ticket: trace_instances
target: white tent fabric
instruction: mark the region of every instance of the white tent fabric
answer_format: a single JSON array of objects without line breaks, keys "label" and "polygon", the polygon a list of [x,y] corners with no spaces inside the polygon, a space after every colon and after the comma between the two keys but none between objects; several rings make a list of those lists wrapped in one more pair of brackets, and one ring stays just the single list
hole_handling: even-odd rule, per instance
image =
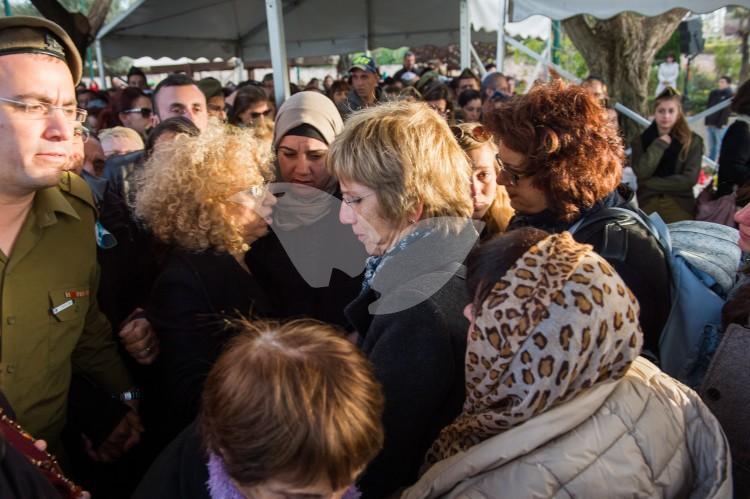
[{"label": "white tent fabric", "polygon": [[[515,22],[523,20],[532,15],[542,15],[556,20],[560,20],[583,13],[602,19],[606,19],[625,11],[633,11],[649,16],[655,16],[679,7],[687,9],[695,13],[708,13],[723,7],[729,4],[750,7],[750,0],[733,0],[729,2],[725,0],[627,0],[627,2],[618,2],[598,0],[513,0],[511,15],[511,20]],[[487,23],[492,24],[493,20],[488,18]]]},{"label": "white tent fabric", "polygon": [[[231,58],[236,56],[246,60],[266,60],[270,57],[264,0],[182,0],[178,2],[159,0],[141,0],[122,16],[104,28],[99,36],[106,57],[130,56]],[[456,43],[459,35],[459,0],[428,0],[417,3],[398,0],[285,0],[284,5],[284,20],[287,54],[290,58],[317,55],[327,55],[366,50],[370,48]],[[475,8],[474,4],[484,3],[497,4],[492,0],[470,0],[470,12],[476,26],[486,11]],[[495,41],[494,35],[487,33],[473,33],[473,40]],[[490,30],[497,31],[497,23]]]}]

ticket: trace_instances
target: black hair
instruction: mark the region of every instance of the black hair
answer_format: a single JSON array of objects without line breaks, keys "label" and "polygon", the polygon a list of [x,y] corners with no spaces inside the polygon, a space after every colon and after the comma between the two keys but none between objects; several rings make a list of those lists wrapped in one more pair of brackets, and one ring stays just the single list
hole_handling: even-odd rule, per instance
[{"label": "black hair", "polygon": [[466,90],[460,94],[458,98],[458,103],[459,107],[463,107],[473,100],[477,99],[481,99],[481,92],[474,90]]},{"label": "black hair", "polygon": [[719,79],[723,79],[729,84],[733,83],[732,82],[732,78],[728,75],[724,75],[719,78]]},{"label": "black hair", "polygon": [[130,76],[134,76],[137,75],[142,76],[146,81],[146,75],[143,70],[137,67],[133,66],[128,70],[127,76],[128,80]]},{"label": "black hair", "polygon": [[519,258],[533,246],[549,236],[548,232],[532,227],[524,227],[495,236],[475,248],[469,255],[466,261],[467,269],[467,289],[476,310],[480,308],[489,295],[496,283],[500,281]]},{"label": "black hair", "polygon": [[229,124],[240,126],[241,122],[240,115],[250,107],[261,102],[268,102],[268,96],[263,88],[255,85],[248,85],[241,88],[237,93],[235,97],[234,102],[227,114],[227,120]]},{"label": "black hair", "polygon": [[595,81],[600,83],[603,85],[605,85],[603,78],[597,75],[589,75],[584,79],[582,83]]},{"label": "black hair", "polygon": [[197,84],[194,79],[187,75],[183,73],[170,73],[166,78],[159,82],[154,91],[153,96],[155,102],[156,98],[161,89],[166,87],[185,86],[193,85],[197,87]]},{"label": "black hair", "polygon": [[152,150],[159,137],[165,133],[186,134],[192,137],[198,136],[201,132],[196,125],[189,119],[183,116],[179,116],[166,119],[155,126],[151,131],[148,137],[146,145],[146,151],[148,152]]}]

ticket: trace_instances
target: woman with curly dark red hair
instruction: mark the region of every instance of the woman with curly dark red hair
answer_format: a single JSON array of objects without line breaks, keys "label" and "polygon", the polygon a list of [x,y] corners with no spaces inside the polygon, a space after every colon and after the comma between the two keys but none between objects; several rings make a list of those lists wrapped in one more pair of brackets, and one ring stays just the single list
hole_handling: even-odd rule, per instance
[{"label": "woman with curly dark red hair", "polygon": [[622,142],[600,104],[583,88],[558,81],[537,85],[527,94],[500,104],[487,119],[489,128],[498,140],[498,158],[503,165],[497,181],[505,187],[516,213],[507,230],[530,226],[554,233],[573,229],[575,240],[593,245],[595,250],[611,263],[641,303],[640,321],[644,330],[644,349],[656,356],[659,337],[670,310],[670,277],[663,250],[646,228],[626,217],[619,220],[601,216],[604,208],[615,207],[636,210],[633,191],[620,184],[624,155]]}]

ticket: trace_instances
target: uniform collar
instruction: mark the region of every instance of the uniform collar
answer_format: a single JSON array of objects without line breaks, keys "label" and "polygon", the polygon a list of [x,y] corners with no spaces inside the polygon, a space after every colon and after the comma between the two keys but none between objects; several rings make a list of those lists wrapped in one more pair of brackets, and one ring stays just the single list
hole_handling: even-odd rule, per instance
[{"label": "uniform collar", "polygon": [[44,227],[55,224],[57,221],[56,213],[61,213],[72,217],[80,221],[80,218],[76,211],[62,193],[58,185],[40,190],[36,193],[34,201],[33,209],[37,217],[37,222],[40,227]]}]

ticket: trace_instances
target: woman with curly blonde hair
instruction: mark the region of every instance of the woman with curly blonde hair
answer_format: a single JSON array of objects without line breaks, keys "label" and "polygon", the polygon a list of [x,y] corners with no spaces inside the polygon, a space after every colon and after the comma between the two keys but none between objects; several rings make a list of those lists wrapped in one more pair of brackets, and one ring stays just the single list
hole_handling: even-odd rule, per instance
[{"label": "woman with curly blonde hair", "polygon": [[618,272],[637,297],[641,305],[640,321],[644,330],[644,350],[655,356],[658,351],[659,338],[671,307],[669,272],[663,250],[647,229],[627,216],[627,212],[611,210],[615,207],[638,213],[633,194],[625,185],[620,185],[624,158],[623,146],[616,129],[609,121],[598,102],[583,87],[556,80],[548,84],[536,85],[526,94],[502,103],[486,119],[489,128],[497,140],[501,170],[497,181],[506,188],[516,213],[509,225],[509,230],[530,226],[554,233],[571,230],[578,242],[591,244]]},{"label": "woman with curly blonde hair", "polygon": [[472,167],[472,178],[471,189],[474,212],[471,218],[481,221],[485,224],[481,233],[481,239],[485,240],[505,231],[514,212],[504,186],[498,185],[497,178],[500,171],[500,164],[497,158],[497,147],[492,139],[491,135],[484,126],[478,123],[465,123],[458,125],[453,125],[451,129],[459,144],[467,155]]},{"label": "woman with curly blonde hair", "polygon": [[158,431],[165,440],[170,439],[197,416],[202,383],[232,332],[224,323],[227,316],[264,317],[273,315],[266,295],[244,263],[245,255],[254,241],[265,234],[275,197],[264,194],[265,177],[269,171],[270,153],[249,131],[226,126],[211,126],[195,137],[182,134],[157,145],[145,165],[139,181],[134,213],[151,231],[156,238],[171,248],[152,290],[147,314],[161,341],[160,370],[156,376],[163,420]]}]

